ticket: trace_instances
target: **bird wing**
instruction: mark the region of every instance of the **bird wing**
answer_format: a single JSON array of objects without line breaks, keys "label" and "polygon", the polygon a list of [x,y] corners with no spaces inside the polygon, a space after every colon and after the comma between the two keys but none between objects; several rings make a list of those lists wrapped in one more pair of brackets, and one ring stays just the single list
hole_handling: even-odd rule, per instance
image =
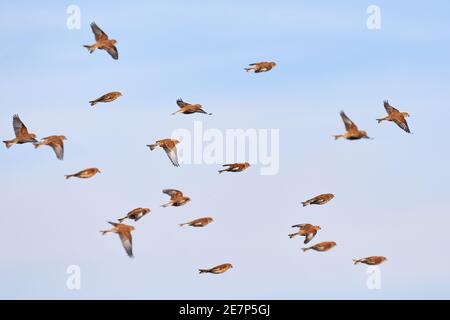
[{"label": "bird wing", "polygon": [[163,193],[168,195],[172,198],[180,197],[184,195],[183,194],[181,191],[174,189],[166,189],[162,191]]},{"label": "bird wing", "polygon": [[13,126],[15,133],[16,137],[18,137],[22,135],[27,135],[28,133],[28,131],[26,127],[20,119],[18,115],[14,115],[13,118]]},{"label": "bird wing", "polygon": [[110,54],[113,59],[118,60],[118,52],[117,48],[113,45],[106,47],[106,51]]},{"label": "bird wing", "polygon": [[314,233],[308,233],[305,238],[304,244],[307,244],[315,237],[316,233],[317,232],[312,232]]},{"label": "bird wing", "polygon": [[129,231],[123,231],[119,233],[119,236],[123,246],[126,251],[126,252],[129,257],[133,257],[132,246],[132,239],[131,232]]},{"label": "bird wing", "polygon": [[258,63],[252,63],[248,65],[250,66],[254,66],[259,65],[262,63],[260,62]]},{"label": "bird wing", "polygon": [[388,114],[390,114],[394,112],[398,112],[400,111],[390,105],[388,101],[386,101],[388,100],[384,101],[384,106]]},{"label": "bird wing", "polygon": [[302,228],[306,226],[306,224],[296,224],[298,225],[293,225],[292,228]]},{"label": "bird wing", "polygon": [[179,107],[182,108],[190,104],[185,102],[181,99],[181,98],[176,101],[178,102],[176,102]]},{"label": "bird wing", "polygon": [[348,118],[344,112],[345,111],[341,111],[340,114],[343,121],[345,125],[346,130],[349,131],[357,131],[358,129],[358,128],[353,122],[353,121]]},{"label": "bird wing", "polygon": [[403,117],[399,118],[395,118],[394,121],[399,127],[408,133],[411,133],[409,127],[405,118]]},{"label": "bird wing", "polygon": [[92,22],[91,24],[91,28],[95,36],[96,41],[105,40],[109,39],[108,38],[107,34],[98,27],[95,22]]},{"label": "bird wing", "polygon": [[64,144],[62,140],[58,139],[54,139],[48,144],[51,146],[55,153],[57,157],[57,159],[62,160],[63,160],[64,154]]},{"label": "bird wing", "polygon": [[164,146],[163,148],[174,166],[179,167],[177,152],[177,150],[175,146],[174,146],[171,148]]}]

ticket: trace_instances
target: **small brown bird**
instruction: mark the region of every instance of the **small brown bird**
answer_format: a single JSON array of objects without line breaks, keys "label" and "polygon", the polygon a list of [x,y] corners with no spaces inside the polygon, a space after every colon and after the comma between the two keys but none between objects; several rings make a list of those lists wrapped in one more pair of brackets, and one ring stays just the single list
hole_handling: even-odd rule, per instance
[{"label": "small brown bird", "polygon": [[64,156],[64,140],[68,140],[65,136],[61,135],[59,136],[51,136],[43,138],[40,142],[34,143],[34,145],[36,149],[44,145],[51,147],[54,151],[58,160],[63,160]]},{"label": "small brown bird", "polygon": [[298,224],[300,225],[295,225],[291,227],[294,228],[299,228],[299,232],[288,235],[291,239],[298,235],[299,236],[305,236],[304,244],[308,244],[316,235],[319,230],[321,230],[321,226],[314,226],[310,224]]},{"label": "small brown bird", "polygon": [[260,63],[255,63],[249,64],[250,67],[244,69],[248,72],[253,71],[255,72],[253,73],[258,73],[265,72],[269,71],[277,65],[275,62],[258,62]]},{"label": "small brown bird", "polygon": [[110,40],[105,32],[104,32],[97,26],[95,22],[92,22],[90,26],[95,36],[96,43],[92,45],[84,45],[84,47],[88,49],[89,53],[93,53],[96,49],[105,50],[110,54],[113,59],[117,60],[118,58],[118,51],[115,45],[118,42],[115,40]]},{"label": "small brown bird", "polygon": [[193,227],[204,227],[213,222],[214,221],[213,218],[209,217],[204,217],[206,218],[200,218],[186,223],[178,224],[182,227],[186,225]]},{"label": "small brown bird", "polygon": [[133,220],[136,222],[140,219],[147,214],[151,212],[152,211],[148,208],[136,208],[129,212],[125,217],[118,219],[118,220],[121,224],[124,220],[128,219]]},{"label": "small brown bird", "polygon": [[210,269],[199,269],[199,273],[201,274],[206,273],[216,274],[220,274],[224,273],[233,267],[231,264],[227,263],[212,268]]},{"label": "small brown bird", "polygon": [[93,106],[98,103],[100,102],[107,103],[111,102],[122,96],[122,93],[120,92],[111,92],[106,94],[105,94],[98,98],[89,102],[91,106]]},{"label": "small brown bird", "polygon": [[131,232],[135,230],[135,227],[123,224],[120,224],[112,222],[107,222],[109,223],[114,227],[109,230],[101,231],[100,232],[104,235],[108,233],[114,233],[118,234],[122,243],[122,244],[126,251],[127,255],[131,258],[133,258],[132,243],[132,237]]},{"label": "small brown bird", "polygon": [[207,112],[203,110],[202,105],[198,104],[191,104],[184,102],[181,98],[177,100],[177,105],[178,105],[180,109],[172,114],[173,115],[178,114],[176,113],[189,114],[200,113],[210,115],[212,115],[212,113],[207,113]]},{"label": "small brown bird", "polygon": [[102,172],[98,169],[96,168],[89,168],[84,170],[83,170],[74,174],[66,175],[65,176],[66,179],[68,179],[72,177],[75,177],[85,179],[90,178],[97,174]]},{"label": "small brown bird", "polygon": [[152,152],[155,148],[159,147],[163,148],[169,158],[174,166],[179,167],[177,152],[176,146],[179,142],[178,140],[170,139],[165,139],[161,140],[155,142],[157,143],[151,145],[147,145],[150,149]]},{"label": "small brown bird", "polygon": [[397,109],[391,106],[387,100],[385,101],[384,102],[384,106],[388,114],[388,116],[384,118],[378,119],[377,118],[378,123],[380,123],[384,121],[391,121],[395,123],[402,129],[407,133],[411,133],[406,118],[410,116],[409,113],[405,112],[401,112]]},{"label": "small brown bird", "polygon": [[181,191],[173,189],[166,189],[161,192],[170,196],[170,201],[166,204],[162,205],[162,207],[168,207],[173,206],[177,207],[182,206],[186,204],[191,200],[189,197],[185,197]]},{"label": "small brown bird", "polygon": [[373,139],[368,136],[366,131],[359,130],[357,126],[348,118],[344,112],[345,111],[341,111],[340,114],[345,125],[346,131],[347,131],[345,134],[341,135],[335,135],[335,140],[337,140],[341,138],[344,138],[350,140],[358,140],[363,138],[366,139]]},{"label": "small brown bird", "polygon": [[13,126],[15,134],[15,138],[11,140],[3,141],[8,149],[13,145],[17,144],[32,143],[37,142],[36,137],[36,135],[32,133],[29,133],[26,127],[20,119],[18,115],[17,114],[13,116]]},{"label": "small brown bird", "polygon": [[304,202],[302,202],[303,207],[305,207],[309,205],[323,205],[327,203],[332,200],[335,196],[332,194],[322,194]]},{"label": "small brown bird", "polygon": [[229,167],[224,169],[218,171],[220,174],[224,172],[241,172],[245,170],[250,167],[250,164],[247,162],[243,163],[227,164],[223,165],[223,167]]},{"label": "small brown bird", "polygon": [[336,242],[323,242],[321,243],[320,243],[308,248],[303,248],[302,250],[305,252],[309,250],[314,250],[320,252],[325,252],[331,249],[336,246]]},{"label": "small brown bird", "polygon": [[362,263],[368,265],[379,265],[387,261],[387,258],[382,256],[373,256],[371,257],[370,257],[362,259],[354,259],[353,261],[355,265],[359,263]]}]

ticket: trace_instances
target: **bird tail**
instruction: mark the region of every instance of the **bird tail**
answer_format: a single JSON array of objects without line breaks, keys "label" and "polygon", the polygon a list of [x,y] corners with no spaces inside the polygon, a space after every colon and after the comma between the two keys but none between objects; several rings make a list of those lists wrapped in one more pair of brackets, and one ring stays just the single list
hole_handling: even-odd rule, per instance
[{"label": "bird tail", "polygon": [[112,232],[109,230],[105,230],[103,231],[99,231],[103,234],[101,235],[107,235],[105,234]]},{"label": "bird tail", "polygon": [[181,227],[182,227],[186,225],[188,225],[188,223],[183,223],[178,225]]},{"label": "bird tail", "polygon": [[162,204],[164,205],[160,206],[164,208],[172,206],[172,202],[168,202],[170,203]]},{"label": "bird tail", "polygon": [[305,201],[307,202],[302,202],[303,207],[305,207],[311,204],[310,203],[309,201]]},{"label": "bird tail", "polygon": [[354,265],[358,265],[356,264],[361,263],[361,260],[359,260],[353,259]]},{"label": "bird tail", "polygon": [[9,149],[12,145],[16,144],[14,142],[10,141],[3,141],[3,144],[4,142],[7,149]]},{"label": "bird tail", "polygon": [[295,234],[290,234],[288,235],[290,239],[295,238],[293,237],[297,236],[297,233],[293,233]]},{"label": "bird tail", "polygon": [[379,124],[386,119],[382,118],[379,118],[381,119],[376,119],[378,123]]},{"label": "bird tail", "polygon": [[208,273],[211,271],[204,269],[199,269],[199,274]]},{"label": "bird tail", "polygon": [[345,137],[342,135],[334,135],[335,140],[339,140],[340,139]]},{"label": "bird tail", "polygon": [[217,171],[220,173],[218,174],[223,174],[221,173],[229,171],[228,170],[228,169],[225,169]]},{"label": "bird tail", "polygon": [[121,223],[128,218],[126,217],[122,218],[120,218],[118,219],[119,223]]},{"label": "bird tail", "polygon": [[93,101],[89,101],[90,105],[90,106],[94,106],[98,101],[94,100]]},{"label": "bird tail", "polygon": [[245,68],[246,73],[247,72],[249,72],[255,69],[252,67],[248,67],[250,68]]},{"label": "bird tail", "polygon": [[302,248],[302,251],[305,252],[309,250],[311,250],[311,248]]},{"label": "bird tail", "polygon": [[75,175],[65,175],[65,178],[68,179],[73,177]]},{"label": "bird tail", "polygon": [[89,53],[93,53],[96,49],[96,46],[94,45],[84,45],[84,47],[88,49]]},{"label": "bird tail", "polygon": [[38,143],[40,142],[36,143],[33,143],[33,144],[35,148],[36,149],[40,147],[41,145],[42,147],[42,143]]},{"label": "bird tail", "polygon": [[147,145],[150,149],[152,151],[159,145],[156,144],[150,144],[152,145]]}]

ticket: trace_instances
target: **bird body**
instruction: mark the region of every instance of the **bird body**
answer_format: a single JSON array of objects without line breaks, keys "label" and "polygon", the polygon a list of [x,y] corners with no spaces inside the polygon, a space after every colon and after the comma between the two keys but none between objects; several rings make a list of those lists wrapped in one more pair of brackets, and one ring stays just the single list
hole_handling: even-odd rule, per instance
[{"label": "bird body", "polygon": [[242,163],[228,164],[223,165],[223,167],[228,167],[222,170],[219,170],[219,173],[228,172],[241,172],[245,170],[250,167],[250,165],[247,161],[246,163]]},{"label": "bird body", "polygon": [[300,225],[295,225],[291,227],[294,228],[299,228],[299,232],[288,235],[291,239],[298,235],[299,236],[303,236],[305,237],[304,244],[306,244],[310,242],[316,235],[319,230],[321,230],[321,226],[314,226],[310,224],[298,224]]},{"label": "bird body", "polygon": [[206,273],[216,274],[220,274],[224,273],[233,267],[231,264],[227,263],[212,268],[210,269],[199,269],[199,273],[201,274]]},{"label": "bird body", "polygon": [[149,145],[147,145],[150,149],[152,152],[155,148],[159,147],[163,148],[169,158],[174,166],[179,167],[177,152],[176,146],[179,142],[178,140],[170,139],[165,139],[157,141],[153,144]]},{"label": "bird body", "polygon": [[105,235],[109,233],[115,233],[119,235],[121,241],[123,246],[126,251],[127,255],[131,258],[133,258],[132,243],[132,237],[131,232],[135,230],[136,229],[132,226],[127,225],[123,224],[120,224],[112,222],[107,222],[109,223],[113,226],[110,230],[100,231],[103,235]]},{"label": "bird body", "polygon": [[343,121],[345,125],[346,130],[346,134],[336,135],[334,136],[336,140],[343,138],[349,140],[369,139],[372,139],[368,136],[366,131],[359,130],[357,126],[354,123],[354,122],[349,119],[344,112],[345,111],[341,111],[340,114]]},{"label": "bird body", "polygon": [[182,206],[188,203],[191,199],[188,197],[184,196],[182,192],[178,190],[174,189],[166,189],[161,192],[170,196],[170,201],[162,206],[163,207],[168,207],[172,206],[177,207]]},{"label": "bird body", "polygon": [[98,98],[89,102],[91,106],[95,106],[97,103],[101,102],[106,103],[114,101],[121,96],[122,96],[122,93],[120,92],[112,92],[105,94]]},{"label": "bird body", "polygon": [[112,39],[110,40],[107,34],[100,29],[96,24],[97,23],[93,22],[91,24],[92,33],[93,32],[95,36],[96,43],[92,45],[84,45],[84,47],[88,49],[89,53],[93,53],[96,49],[104,50],[108,52],[111,56],[113,59],[117,60],[118,58],[118,51],[115,45],[116,45],[117,41]]},{"label": "bird body", "polygon": [[208,112],[204,111],[202,105],[198,104],[192,104],[184,102],[181,98],[177,100],[177,105],[178,105],[180,109],[172,114],[173,115],[178,114],[176,113],[189,114],[200,113],[209,115],[213,115],[210,113],[206,113]]},{"label": "bird body", "polygon": [[64,140],[68,140],[65,136],[61,135],[58,136],[54,135],[56,136],[51,136],[43,138],[40,142],[33,143],[36,149],[42,146],[47,146],[51,147],[54,151],[58,160],[63,160],[64,156]]},{"label": "bird body", "polygon": [[393,122],[398,125],[401,129],[408,133],[411,133],[406,118],[409,117],[409,113],[405,112],[401,112],[397,109],[391,106],[387,100],[385,101],[384,102],[384,106],[388,114],[389,115],[383,118],[377,119],[378,123],[380,123],[384,121],[389,121]]},{"label": "bird body", "polygon": [[320,252],[325,252],[335,247],[336,246],[336,242],[323,242],[321,243],[320,243],[308,248],[303,248],[302,250],[305,252],[309,250],[314,250]]},{"label": "bird body", "polygon": [[84,170],[83,170],[76,173],[75,174],[65,175],[65,178],[68,179],[74,177],[80,178],[83,179],[91,178],[92,177],[98,173],[102,173],[101,172],[99,169],[95,168],[89,168]]},{"label": "bird body", "polygon": [[148,208],[136,208],[129,212],[125,217],[118,219],[118,220],[121,224],[124,220],[129,219],[133,220],[136,222],[142,218],[142,217],[151,212],[152,211]]},{"label": "bird body", "polygon": [[355,259],[353,260],[355,265],[359,263],[365,264],[368,265],[379,265],[387,261],[387,258],[382,256],[373,256],[371,257],[370,257],[362,259]]},{"label": "bird body", "polygon": [[195,227],[204,227],[213,222],[214,221],[213,218],[209,217],[204,217],[206,218],[201,218],[185,223],[180,224],[181,227],[188,225],[188,226]]},{"label": "bird body", "polygon": [[277,64],[274,62],[258,62],[260,63],[255,63],[249,64],[250,67],[244,69],[248,72],[253,71],[254,73],[258,73],[265,72],[272,70]]},{"label": "bird body", "polygon": [[323,205],[327,203],[332,200],[335,196],[332,194],[324,194],[317,196],[304,202],[302,202],[303,207],[305,207],[309,205]]},{"label": "bird body", "polygon": [[18,115],[14,115],[13,118],[13,126],[15,134],[15,138],[10,140],[3,141],[8,149],[12,146],[16,144],[34,143],[37,142],[36,138],[36,134],[32,133],[29,133],[27,128],[20,119]]}]

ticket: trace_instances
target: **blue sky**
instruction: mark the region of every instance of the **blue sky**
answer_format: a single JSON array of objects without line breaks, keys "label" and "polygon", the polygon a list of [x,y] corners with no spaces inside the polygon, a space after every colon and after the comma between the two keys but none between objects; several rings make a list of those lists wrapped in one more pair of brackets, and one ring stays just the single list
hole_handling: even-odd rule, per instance
[{"label": "blue sky", "polygon": [[[65,161],[58,161],[50,149],[35,150],[30,144],[0,149],[1,183],[0,217],[2,252],[0,260],[0,298],[124,299],[260,299],[450,299],[450,257],[447,253],[450,199],[448,192],[450,154],[445,130],[450,113],[448,84],[450,79],[449,1],[344,1],[276,1],[156,1],[116,2],[96,1],[11,3],[0,1],[1,53],[0,137],[4,140],[13,138],[12,115],[18,113],[29,129],[40,137],[56,134],[67,135]],[[144,145],[169,136],[174,129],[192,129],[195,120],[202,120],[205,128],[280,129],[280,174],[261,177],[257,165],[240,175],[217,175],[218,166],[187,165],[174,169],[161,151],[150,152]],[[116,236],[102,237],[98,231],[108,227],[106,223],[139,206],[152,208],[152,213],[137,223],[134,238],[135,260],[127,258]],[[301,252],[302,242],[287,239],[291,224],[312,223],[323,227],[313,242],[336,241],[339,245],[329,253]],[[380,254],[390,258],[382,267],[382,290],[367,290],[365,267],[354,267],[351,259]],[[89,23],[94,21],[118,43],[120,59],[114,62],[104,51],[90,55],[82,45],[94,42]],[[344,131],[338,112],[342,109],[376,140],[351,142],[333,140],[332,135]],[[376,124],[375,118],[386,115],[382,103],[386,99],[410,115],[409,122],[413,135],[408,135],[391,123]],[[200,103],[214,116],[171,116],[177,98]],[[182,208],[159,208],[168,199],[160,191],[165,188],[181,188],[193,201]],[[366,29],[367,7],[373,3],[381,7],[382,29],[376,32]],[[332,192],[337,197],[325,207],[301,208],[300,202],[318,194]],[[81,290],[73,291],[66,289],[66,268],[70,265],[81,266]],[[255,75],[242,71],[249,62],[276,61],[279,65],[270,73]],[[230,261],[236,268],[221,276],[199,276],[196,269],[211,266]],[[81,30],[66,29],[67,7],[73,3],[81,8]],[[91,108],[87,101],[116,89],[125,95],[114,103]],[[99,167],[103,172],[90,180],[64,180],[64,175],[89,167]],[[178,223],[209,215],[216,221],[205,229],[180,229]]]}]

